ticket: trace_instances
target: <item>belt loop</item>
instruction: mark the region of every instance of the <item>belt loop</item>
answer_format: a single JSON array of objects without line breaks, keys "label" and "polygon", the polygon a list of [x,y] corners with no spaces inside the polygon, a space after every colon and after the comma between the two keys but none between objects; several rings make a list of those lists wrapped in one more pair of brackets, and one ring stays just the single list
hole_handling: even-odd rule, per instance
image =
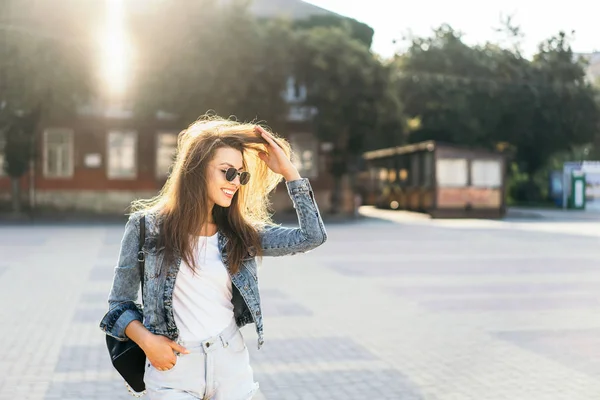
[{"label": "belt loop", "polygon": [[220,335],[219,337],[222,343],[223,347],[223,348],[227,348],[229,345],[228,341],[226,341],[223,337],[223,335]]}]

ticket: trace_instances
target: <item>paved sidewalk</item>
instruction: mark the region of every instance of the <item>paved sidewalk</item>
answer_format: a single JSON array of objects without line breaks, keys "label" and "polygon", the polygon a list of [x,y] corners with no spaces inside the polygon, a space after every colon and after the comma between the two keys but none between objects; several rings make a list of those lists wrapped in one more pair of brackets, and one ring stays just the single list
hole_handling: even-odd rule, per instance
[{"label": "paved sidewalk", "polygon": [[[253,325],[243,329],[261,391],[256,400],[328,399],[467,400],[597,400],[600,396],[600,249],[597,230],[582,231],[579,225],[494,221],[393,220],[395,215],[383,212],[378,219],[328,226],[329,242],[309,254],[265,260],[259,272],[265,319],[265,346],[257,352]],[[123,400],[131,398],[110,365],[98,323],[104,312],[122,232],[120,225],[48,225],[0,227],[0,400]]]},{"label": "paved sidewalk", "polygon": [[557,208],[553,209],[534,208],[524,207],[509,207],[506,216],[509,219],[535,219],[558,220],[583,221],[600,221],[600,210],[574,210]]}]

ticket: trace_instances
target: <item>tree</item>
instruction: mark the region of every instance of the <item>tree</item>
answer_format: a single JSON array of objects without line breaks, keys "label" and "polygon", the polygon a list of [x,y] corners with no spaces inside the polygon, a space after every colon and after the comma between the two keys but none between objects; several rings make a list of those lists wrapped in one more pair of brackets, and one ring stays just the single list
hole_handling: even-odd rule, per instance
[{"label": "tree", "polygon": [[461,35],[448,26],[442,26],[429,38],[414,38],[408,51],[396,59],[395,66],[400,76],[400,95],[409,116],[421,118],[421,127],[411,137],[412,141],[432,139],[453,143],[495,149],[499,143],[507,144],[515,149],[515,160],[530,178],[528,196],[532,200],[539,196],[533,181],[534,174],[545,166],[553,154],[592,141],[597,130],[600,114],[593,89],[586,81],[583,66],[575,59],[567,36],[563,33],[549,39],[540,45],[538,52],[531,61],[522,57],[517,45],[508,50],[487,42],[484,46],[468,46],[462,42]]},{"label": "tree", "polygon": [[397,99],[389,90],[390,78],[389,70],[374,56],[364,44],[352,38],[345,29],[334,27],[317,27],[298,31],[295,70],[295,75],[299,82],[307,87],[306,105],[316,107],[317,113],[314,121],[318,137],[322,140],[334,143],[331,172],[335,181],[332,196],[332,212],[338,212],[340,207],[342,178],[348,173],[355,172],[358,161],[368,142],[367,137],[378,137],[379,130],[389,128],[389,124],[396,121],[401,113]]},{"label": "tree", "polygon": [[[82,8],[67,1],[63,3],[65,13],[58,12],[55,5],[41,4],[32,0],[4,0],[0,6],[0,131],[5,137],[4,157],[5,161],[3,168],[11,178],[13,211],[19,212],[20,190],[19,180],[27,172],[34,153],[35,136],[38,123],[42,117],[50,119],[61,114],[72,112],[76,104],[89,91],[90,79],[91,43],[83,35],[72,35],[78,23]],[[51,12],[46,8],[50,6],[54,7]]]},{"label": "tree", "polygon": [[[593,145],[590,151],[591,159],[597,160],[600,159],[600,127],[597,131],[593,141]],[[592,87],[595,93],[595,99],[596,103],[600,108],[600,78],[597,77],[592,84]]]},{"label": "tree", "polygon": [[3,132],[5,139],[5,154],[3,167],[7,175],[11,177],[12,208],[15,213],[21,213],[20,196],[19,177],[23,176],[28,170],[35,153],[34,146],[35,130],[39,122],[41,109],[42,108],[38,107],[28,113],[8,114],[5,118],[3,125]]},{"label": "tree", "polygon": [[212,110],[221,115],[233,115],[242,120],[266,120],[274,127],[280,127],[286,115],[287,107],[282,96],[291,68],[289,49],[291,33],[288,25],[281,21],[265,21],[260,23],[249,13],[246,2],[235,1],[224,5],[217,2],[206,0],[194,2],[174,0],[155,4],[156,8],[151,16],[145,15],[139,20],[133,20],[133,32],[141,50],[136,84],[131,95],[138,107],[138,114],[153,113],[157,110],[171,111],[188,124],[207,111]]},{"label": "tree", "polygon": [[496,73],[499,63],[503,64],[503,74],[508,77],[512,72],[514,60],[504,59],[506,55],[500,49],[490,46],[482,49],[470,47],[463,43],[460,34],[448,26],[443,26],[434,31],[434,36],[427,38],[413,38],[412,45],[405,54],[398,56],[394,62],[400,81],[399,86],[400,96],[408,116],[421,118],[421,127],[411,134],[410,141],[415,142],[430,139],[476,146],[492,147],[497,135],[495,131],[500,115],[496,102],[499,92],[505,88],[506,78],[498,80]]},{"label": "tree", "polygon": [[293,25],[294,29],[306,30],[318,27],[323,27],[328,28],[337,27],[345,30],[350,37],[364,44],[367,48],[371,48],[374,32],[373,28],[368,25],[351,18],[337,15],[313,15],[308,18],[295,21]]}]

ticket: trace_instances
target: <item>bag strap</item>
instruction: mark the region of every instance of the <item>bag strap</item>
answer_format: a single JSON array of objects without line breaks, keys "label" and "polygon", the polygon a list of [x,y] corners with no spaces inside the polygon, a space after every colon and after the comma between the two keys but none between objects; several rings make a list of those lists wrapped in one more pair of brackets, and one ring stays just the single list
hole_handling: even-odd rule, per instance
[{"label": "bag strap", "polygon": [[144,273],[145,265],[145,255],[143,251],[143,246],[145,242],[145,217],[143,214],[140,220],[140,227],[139,242],[137,258],[138,264],[141,270],[141,281],[142,299],[143,303],[144,287],[144,281],[145,271]]}]

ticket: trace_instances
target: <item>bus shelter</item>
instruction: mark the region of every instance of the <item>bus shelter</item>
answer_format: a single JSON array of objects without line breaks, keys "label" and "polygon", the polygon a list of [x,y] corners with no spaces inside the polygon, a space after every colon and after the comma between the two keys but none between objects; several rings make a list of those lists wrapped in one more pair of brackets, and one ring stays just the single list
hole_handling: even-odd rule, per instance
[{"label": "bus shelter", "polygon": [[450,218],[500,218],[504,216],[506,207],[506,161],[504,155],[482,149],[474,149],[431,141],[370,151],[363,154],[365,168],[361,176],[363,204],[370,204],[382,208],[416,211],[427,213],[433,217]]}]

